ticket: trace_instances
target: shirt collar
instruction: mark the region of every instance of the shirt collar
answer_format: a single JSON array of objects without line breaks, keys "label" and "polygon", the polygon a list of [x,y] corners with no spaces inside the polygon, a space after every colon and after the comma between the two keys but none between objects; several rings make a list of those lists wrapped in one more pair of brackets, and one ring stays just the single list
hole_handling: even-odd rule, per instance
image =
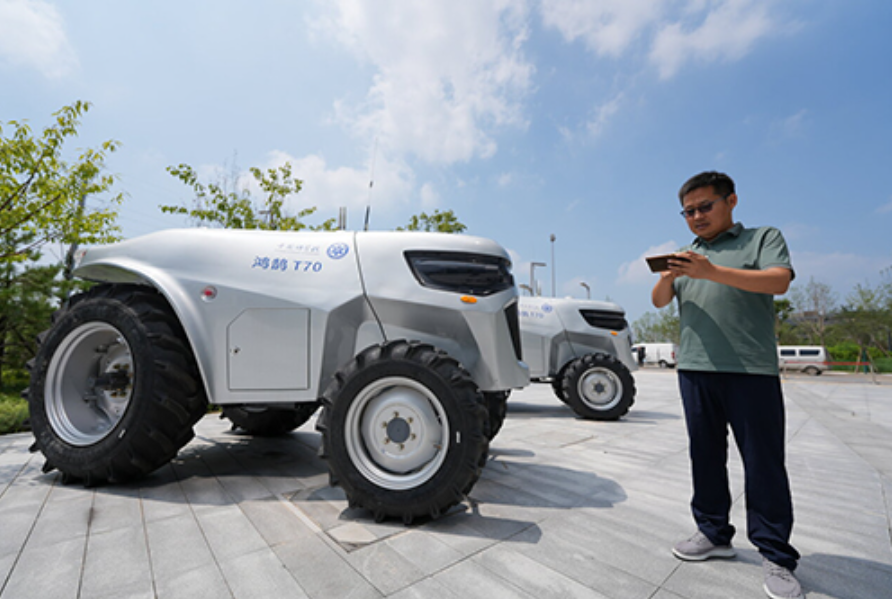
[{"label": "shirt collar", "polygon": [[731,237],[736,238],[741,234],[744,228],[740,222],[734,224],[731,228],[721,233],[710,242],[705,240],[698,236],[694,240],[691,244],[695,247],[711,246],[721,241],[727,237]]}]

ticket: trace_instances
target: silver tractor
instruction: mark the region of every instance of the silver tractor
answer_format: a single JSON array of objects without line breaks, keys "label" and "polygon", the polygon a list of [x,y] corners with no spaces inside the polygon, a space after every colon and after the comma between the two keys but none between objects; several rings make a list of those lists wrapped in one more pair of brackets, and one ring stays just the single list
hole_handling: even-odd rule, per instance
[{"label": "silver tractor", "polygon": [[351,505],[369,510],[376,519],[435,517],[462,500],[478,479],[491,440],[501,423],[508,391],[529,384],[529,371],[521,359],[517,296],[507,252],[493,241],[470,236],[427,233],[359,232],[307,233],[192,229],[164,231],[83,252],[75,275],[100,284],[70,299],[55,317],[53,327],[41,335],[39,353],[32,362],[28,395],[35,445],[46,456],[44,471],[58,469],[65,479],[90,485],[139,479],[170,461],[193,436],[193,426],[213,403],[238,427],[254,435],[286,434],[305,423],[321,405],[316,424],[332,483],[342,486]]},{"label": "silver tractor", "polygon": [[525,297],[520,300],[519,311],[523,357],[529,368],[532,381],[551,383],[556,396],[582,418],[600,420],[615,420],[626,414],[634,402],[636,390],[632,372],[638,369],[633,357],[631,332],[623,309],[614,303],[586,300],[535,297]]}]

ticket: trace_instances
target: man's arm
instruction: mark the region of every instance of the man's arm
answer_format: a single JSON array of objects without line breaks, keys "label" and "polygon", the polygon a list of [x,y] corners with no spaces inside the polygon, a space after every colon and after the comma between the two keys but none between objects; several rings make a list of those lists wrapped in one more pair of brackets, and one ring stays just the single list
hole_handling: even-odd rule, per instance
[{"label": "man's arm", "polygon": [[688,276],[695,279],[704,279],[734,287],[749,292],[777,295],[782,295],[788,290],[792,277],[792,270],[782,267],[772,267],[762,270],[750,270],[725,267],[712,264],[707,257],[690,251],[680,254],[690,260],[690,262],[673,261],[670,265],[670,271],[677,276]]},{"label": "man's arm", "polygon": [[673,282],[679,275],[671,270],[660,272],[660,277],[652,291],[652,303],[657,308],[663,308],[671,302],[675,295]]}]

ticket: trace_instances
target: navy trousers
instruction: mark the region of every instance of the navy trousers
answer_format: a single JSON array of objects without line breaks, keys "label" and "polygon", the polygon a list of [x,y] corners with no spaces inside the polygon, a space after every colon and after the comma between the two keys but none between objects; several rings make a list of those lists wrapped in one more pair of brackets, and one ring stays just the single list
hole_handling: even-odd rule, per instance
[{"label": "navy trousers", "polygon": [[731,499],[727,467],[729,426],[732,432],[744,466],[748,538],[766,559],[792,570],[796,568],[799,553],[789,543],[793,522],[792,500],[785,464],[785,413],[779,376],[689,371],[679,371],[679,382],[687,426],[693,481],[692,513],[700,531],[714,544],[729,544],[736,530],[730,521]]}]

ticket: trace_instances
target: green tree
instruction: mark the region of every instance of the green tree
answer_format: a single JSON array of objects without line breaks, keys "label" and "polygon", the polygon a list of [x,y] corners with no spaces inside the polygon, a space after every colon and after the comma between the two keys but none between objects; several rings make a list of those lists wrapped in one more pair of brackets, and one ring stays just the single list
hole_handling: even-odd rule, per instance
[{"label": "green tree", "polygon": [[163,205],[159,208],[166,213],[186,215],[199,225],[235,229],[289,230],[296,231],[307,228],[311,230],[334,230],[336,220],[332,218],[317,226],[308,226],[302,220],[316,212],[316,207],[304,208],[294,215],[287,214],[284,209],[285,200],[300,192],[303,182],[293,176],[291,164],[286,163],[281,166],[264,171],[253,166],[248,171],[264,196],[260,202],[255,202],[248,185],[238,186],[238,175],[232,174],[217,182],[206,184],[200,182],[193,168],[185,164],[167,168],[168,172],[193,189],[195,195],[193,208]]},{"label": "green tree", "polygon": [[26,260],[0,262],[0,379],[4,387],[8,385],[22,387],[26,385],[23,365],[37,353],[37,335],[49,326],[52,314],[58,307],[57,297],[63,295],[63,288],[70,283],[58,278],[61,269],[61,264],[49,265],[39,263],[40,254],[33,250],[28,250],[23,254]]},{"label": "green tree", "polygon": [[435,209],[433,213],[429,215],[424,212],[411,217],[408,224],[404,227],[397,227],[396,231],[421,231],[451,233],[462,233],[467,229],[466,225],[460,222],[452,210],[441,212]]},{"label": "green tree", "polygon": [[91,107],[87,102],[76,102],[53,114],[54,122],[36,135],[25,121],[12,121],[0,125],[0,380],[7,384],[10,375],[22,377],[24,363],[36,353],[36,334],[49,327],[51,314],[75,283],[58,278],[62,266],[41,261],[40,247],[52,242],[74,247],[79,244],[97,244],[115,240],[118,231],[116,205],[121,202],[121,194],[113,195],[102,209],[89,207],[87,200],[109,191],[115,179],[104,172],[106,155],[117,150],[118,142],[108,140],[95,149],[78,150],[73,160],[67,157],[66,142],[77,135],[80,119]]},{"label": "green tree", "polygon": [[671,342],[677,344],[680,340],[680,321],[676,305],[672,303],[655,313],[647,312],[632,324],[635,342],[642,343]]},{"label": "green tree", "polygon": [[[66,140],[77,135],[80,119],[90,108],[89,103],[79,101],[53,114],[54,124],[44,128],[41,134],[35,135],[26,121],[12,121],[0,126],[0,251],[0,261],[28,260],[27,252],[49,242],[97,244],[115,240],[118,229],[115,223],[117,213],[113,206],[122,202],[120,193],[110,198],[106,208],[87,208],[86,198],[110,191],[115,179],[104,172],[106,155],[117,150],[118,142],[111,140],[102,143],[99,147],[82,150],[71,163],[64,158]],[[17,245],[27,239],[27,246]]]},{"label": "green tree", "polygon": [[791,290],[790,295],[795,311],[798,316],[797,323],[804,331],[808,342],[824,346],[827,342],[827,336],[830,317],[836,307],[836,297],[830,286],[810,278],[809,282],[804,287],[794,286]]},{"label": "green tree", "polygon": [[869,354],[868,350],[872,347],[880,349],[886,345],[888,332],[892,326],[892,288],[889,284],[872,287],[867,284],[858,284],[847,298],[846,303],[839,310],[837,315],[839,323],[836,327],[841,336],[850,340],[857,344],[861,355]]}]

